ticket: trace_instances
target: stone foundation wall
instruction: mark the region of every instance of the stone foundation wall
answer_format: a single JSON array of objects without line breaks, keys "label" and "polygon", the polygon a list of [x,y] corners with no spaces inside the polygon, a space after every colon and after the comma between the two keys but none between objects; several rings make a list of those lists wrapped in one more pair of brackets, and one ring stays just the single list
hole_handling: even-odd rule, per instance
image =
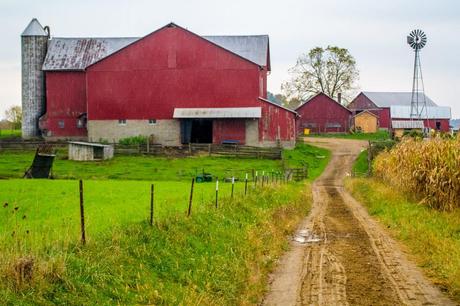
[{"label": "stone foundation wall", "polygon": [[149,136],[153,135],[154,142],[169,146],[175,146],[180,145],[180,121],[173,119],[171,120],[157,120],[155,124],[149,124],[148,120],[126,120],[126,124],[124,125],[119,124],[118,120],[88,120],[87,126],[88,132],[88,141],[97,142],[101,140],[106,140],[110,142],[117,142],[121,139],[140,135],[145,136]]}]

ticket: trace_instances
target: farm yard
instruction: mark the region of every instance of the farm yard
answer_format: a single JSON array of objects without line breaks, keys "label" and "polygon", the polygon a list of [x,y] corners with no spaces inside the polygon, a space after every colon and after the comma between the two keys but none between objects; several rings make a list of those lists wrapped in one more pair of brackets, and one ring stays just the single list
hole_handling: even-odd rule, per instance
[{"label": "farm yard", "polygon": [[[264,291],[266,278],[275,258],[286,248],[286,241],[282,237],[292,231],[309,206],[309,183],[321,173],[329,159],[329,151],[302,143],[296,149],[283,151],[284,160],[243,159],[216,157],[165,158],[146,156],[115,156],[114,160],[97,162],[79,162],[67,160],[63,151],[53,167],[54,180],[25,180],[20,178],[33,158],[33,152],[0,151],[1,177],[9,179],[0,180],[1,220],[0,226],[3,274],[1,292],[10,303],[29,303],[33,301],[65,301],[69,303],[82,303],[110,298],[120,303],[180,303],[184,301],[217,300],[222,304],[259,300]],[[288,167],[308,166],[309,176],[307,181],[287,184],[269,179],[262,188],[261,180],[256,187],[251,177],[253,168],[259,175],[282,171],[283,166]],[[189,202],[191,178],[204,170],[223,179],[234,175],[239,178],[234,187],[234,197],[231,196],[232,183],[219,182],[219,208],[215,209],[215,182],[195,184],[191,218],[186,217]],[[83,248],[80,244],[79,199],[78,183],[77,179],[83,179],[87,245]],[[151,182],[155,185],[154,228],[148,226]],[[246,197],[244,177],[247,172],[250,178]],[[21,275],[29,262],[31,266],[30,276]],[[275,217],[280,223],[270,224]],[[243,280],[250,281],[249,287]],[[259,251],[267,255],[261,257]]]}]

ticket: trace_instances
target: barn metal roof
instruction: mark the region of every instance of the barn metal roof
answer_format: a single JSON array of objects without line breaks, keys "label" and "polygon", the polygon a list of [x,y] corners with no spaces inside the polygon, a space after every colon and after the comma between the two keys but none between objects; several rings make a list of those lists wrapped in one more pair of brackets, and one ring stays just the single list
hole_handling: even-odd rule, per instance
[{"label": "barn metal roof", "polygon": [[48,36],[48,35],[42,26],[36,18],[33,18],[21,35],[22,36]]},{"label": "barn metal roof", "polygon": [[83,70],[90,65],[110,55],[115,52],[139,39],[140,38],[54,38],[49,41],[47,54],[42,68],[47,71],[52,70]]},{"label": "barn metal roof", "polygon": [[175,108],[174,111],[173,118],[261,118],[261,107],[242,107],[238,108]]},{"label": "barn metal roof", "polygon": [[[42,68],[46,71],[73,70],[83,70],[87,67],[138,40],[142,38],[127,37],[125,38],[62,38],[56,37],[49,41],[47,54]],[[253,36],[201,36],[205,39],[260,66],[268,66],[268,35],[255,35]]]},{"label": "barn metal roof", "polygon": [[[411,106],[412,92],[361,92],[366,96],[378,107],[389,107],[393,105],[406,105]],[[437,104],[432,101],[429,97],[425,95],[427,106],[437,106]],[[419,101],[423,100],[423,95],[421,94],[419,98]]]},{"label": "barn metal roof", "polygon": [[249,36],[201,36],[204,38],[225,49],[237,54],[242,57],[251,61],[261,66],[268,66],[268,55],[269,39],[268,35],[251,35]]},{"label": "barn metal roof", "polygon": [[[431,119],[451,119],[451,108],[442,106],[428,106],[425,111],[422,112],[422,118],[426,118]],[[390,109],[391,118],[407,119],[411,119],[411,106],[399,106],[392,105]]]},{"label": "barn metal roof", "polygon": [[423,121],[419,120],[392,120],[392,128],[397,129],[422,129],[424,128],[424,124]]}]

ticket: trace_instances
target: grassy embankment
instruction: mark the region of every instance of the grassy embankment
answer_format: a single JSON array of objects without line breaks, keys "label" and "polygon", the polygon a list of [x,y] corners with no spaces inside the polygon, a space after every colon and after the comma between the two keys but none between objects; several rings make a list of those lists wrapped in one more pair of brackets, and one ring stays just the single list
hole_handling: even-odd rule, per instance
[{"label": "grassy embankment", "polygon": [[[454,204],[456,199],[449,196],[448,190],[458,188],[460,176],[457,168],[451,168],[451,163],[455,162],[456,147],[453,140],[444,140],[434,139],[432,143],[407,141],[400,144],[391,151],[378,156],[376,161],[377,165],[376,169],[377,175],[383,176],[390,175],[391,180],[385,181],[378,178],[358,178],[346,180],[346,186],[359,201],[368,207],[369,212],[390,229],[393,236],[406,245],[417,262],[434,282],[449,293],[456,301],[460,303],[460,207],[447,203],[443,206],[433,200],[432,187],[416,186],[409,176],[418,177],[418,184],[428,184],[421,178],[429,178],[432,174],[436,179],[431,179],[431,184],[441,183],[444,187],[439,187],[439,192]],[[413,192],[412,188],[430,191],[428,199],[422,192]],[[392,183],[400,180],[404,181],[399,186]],[[426,161],[422,163],[416,158],[422,158]],[[354,166],[359,168],[360,160]],[[418,169],[410,171],[411,166]],[[439,173],[444,173],[440,178]],[[401,172],[398,176],[397,170]],[[439,210],[431,207],[441,208]]]},{"label": "grassy embankment", "polygon": [[19,138],[21,135],[21,130],[2,129],[1,129],[0,130],[0,139],[13,138]]},{"label": "grassy embankment", "polygon": [[[174,177],[177,181],[155,181],[156,224],[152,229],[148,225],[149,181],[87,180],[85,184],[85,202],[88,243],[84,248],[78,241],[79,226],[77,182],[70,180],[0,180],[0,200],[8,203],[0,215],[2,238],[0,243],[2,268],[0,290],[2,300],[12,304],[44,304],[49,303],[82,304],[94,303],[109,304],[117,303],[124,304],[146,303],[161,304],[225,304],[258,303],[265,289],[267,276],[276,258],[287,246],[285,236],[293,231],[298,221],[307,213],[310,201],[309,184],[305,182],[251,189],[247,197],[243,196],[244,185],[240,182],[235,188],[235,198],[230,199],[230,184],[221,184],[220,209],[214,209],[214,184],[196,184],[192,216],[188,219],[184,213],[188,203],[189,182],[183,182],[174,163],[182,161],[163,159],[163,174],[156,177]],[[318,158],[319,155],[328,156],[328,151],[302,145],[295,152],[287,152],[286,162],[295,167],[307,160],[311,168],[311,180],[323,170],[328,158]],[[129,162],[129,167],[150,168],[148,163],[157,163],[157,158],[140,157],[141,166],[134,161],[137,157],[118,158],[108,164],[100,163],[90,177],[103,178],[111,174],[112,163]],[[82,177],[92,165],[70,165],[75,162],[60,160],[63,167],[54,169],[58,176],[75,167],[80,167]],[[208,165],[210,173],[224,173],[233,159],[224,158],[215,161],[216,168]],[[200,168],[214,159],[205,157],[185,159]],[[235,160],[239,167],[258,168],[249,160]],[[266,169],[270,169],[276,161],[256,160]],[[155,178],[155,171],[140,171],[146,179]],[[19,170],[5,172],[15,178]],[[9,169],[4,159],[2,154],[3,169]],[[190,176],[195,172],[189,167]],[[187,162],[179,167],[187,167]]]}]

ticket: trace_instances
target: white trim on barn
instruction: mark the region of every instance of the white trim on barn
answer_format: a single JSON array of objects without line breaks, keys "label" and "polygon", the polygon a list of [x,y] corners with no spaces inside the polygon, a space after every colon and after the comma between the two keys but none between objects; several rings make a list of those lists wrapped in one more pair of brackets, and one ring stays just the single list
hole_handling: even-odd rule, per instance
[{"label": "white trim on barn", "polygon": [[173,118],[179,119],[184,118],[247,118],[261,118],[261,107],[242,107],[240,108],[175,108],[174,111]]}]

